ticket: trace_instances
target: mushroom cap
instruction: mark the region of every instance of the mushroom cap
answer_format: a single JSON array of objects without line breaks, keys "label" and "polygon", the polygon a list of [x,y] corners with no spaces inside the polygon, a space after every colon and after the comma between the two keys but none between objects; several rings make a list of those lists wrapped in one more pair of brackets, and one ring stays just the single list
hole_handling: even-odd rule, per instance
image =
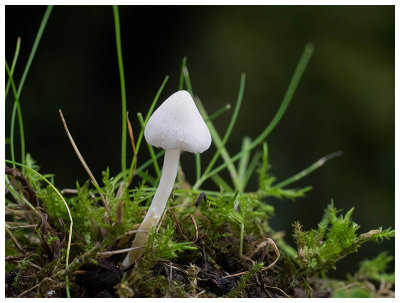
[{"label": "mushroom cap", "polygon": [[144,133],[146,141],[151,145],[162,148],[167,150],[172,149],[177,149],[194,153],[201,153],[209,148],[211,144],[211,136],[209,130],[199,112],[191,96],[187,91],[181,90],[172,95],[162,103],[152,115],[148,121]]}]

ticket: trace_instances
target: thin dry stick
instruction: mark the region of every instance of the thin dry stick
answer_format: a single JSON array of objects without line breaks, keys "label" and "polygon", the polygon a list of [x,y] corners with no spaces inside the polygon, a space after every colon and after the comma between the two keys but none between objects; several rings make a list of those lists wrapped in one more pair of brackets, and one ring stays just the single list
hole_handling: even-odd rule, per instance
[{"label": "thin dry stick", "polygon": [[20,298],[23,297],[23,296],[32,291],[38,287],[44,282],[47,281],[54,281],[51,278],[47,277],[42,280],[42,281],[31,288],[23,292],[16,297]]},{"label": "thin dry stick", "polygon": [[15,246],[22,255],[26,255],[26,252],[25,251],[19,243],[15,236],[12,233],[6,225],[5,229],[8,234],[10,237]]},{"label": "thin dry stick", "polygon": [[[267,238],[266,241],[268,241],[269,245],[270,243],[274,249],[275,253],[276,253],[277,257],[271,264],[266,267],[262,268],[261,271],[264,271],[274,266],[280,257],[280,253],[278,248],[274,241],[270,238]],[[250,271],[245,271],[243,272],[242,272],[230,275],[225,276],[222,278],[229,278],[237,276],[240,276],[245,274],[249,272]]]},{"label": "thin dry stick", "polygon": [[30,265],[35,268],[39,270],[41,270],[43,269],[39,266],[31,262],[29,262]]},{"label": "thin dry stick", "polygon": [[131,124],[129,118],[129,112],[126,113],[126,118],[128,126],[128,130],[130,139],[131,142],[134,155],[134,166],[131,174],[130,175],[128,182],[128,188],[131,183],[135,173],[137,166],[137,156],[135,143],[133,133]]},{"label": "thin dry stick", "polygon": [[183,273],[186,275],[189,275],[189,272],[177,266],[172,265],[172,264],[171,260],[168,264],[166,263],[164,263],[164,266],[167,266],[171,268],[172,269],[174,269]]},{"label": "thin dry stick", "polygon": [[[247,258],[250,259],[252,258],[254,254],[255,254],[262,248],[266,246],[267,243],[268,245],[265,250],[267,250],[269,245],[268,238],[263,238],[261,239],[260,239],[255,242],[253,242],[250,248],[250,250],[246,255]],[[265,255],[265,251],[263,255]],[[263,259],[263,258],[264,257],[260,258]],[[253,248],[256,247],[255,249]]]},{"label": "thin dry stick", "polygon": [[[124,233],[126,234],[123,235],[129,235],[134,234],[139,232],[139,230],[130,230]],[[139,228],[140,224],[138,224],[134,227],[136,228]],[[142,231],[140,231],[146,233],[148,232]]]},{"label": "thin dry stick", "polygon": [[25,216],[26,213],[32,213],[36,215],[37,215],[41,220],[42,216],[36,209],[37,208],[31,209],[16,209],[6,206],[5,205],[5,210],[6,214],[9,213],[11,213],[18,216],[18,215]]},{"label": "thin dry stick", "polygon": [[5,226],[9,229],[11,230],[16,229],[30,228],[34,228],[38,226],[37,224],[22,225],[12,226],[8,224],[12,223],[10,224],[17,223],[19,222],[6,222]]},{"label": "thin dry stick", "polygon": [[266,267],[261,269],[261,271],[264,271],[274,266],[280,257],[280,253],[278,248],[275,242],[270,238],[266,239],[268,240],[269,244],[271,244],[277,256],[277,257],[270,265]]},{"label": "thin dry stick", "polygon": [[111,251],[102,252],[98,252],[97,255],[99,257],[105,258],[106,257],[113,256],[111,255],[126,253],[137,249],[141,249],[145,247],[143,246],[139,246],[141,247],[134,247],[123,249]]},{"label": "thin dry stick", "polygon": [[279,287],[264,285],[264,287],[273,288],[271,289],[276,289],[282,292],[286,297],[291,298],[287,293],[280,288]]},{"label": "thin dry stick", "polygon": [[167,210],[171,213],[173,220],[174,220],[176,225],[178,229],[178,231],[182,237],[184,237],[187,242],[189,240],[187,236],[184,234],[180,223],[176,217],[176,216],[172,210],[173,209],[169,209]]},{"label": "thin dry stick", "polygon": [[191,214],[190,213],[190,217],[195,228],[195,240],[194,238],[193,243],[196,243],[198,239],[198,229],[196,221],[193,215]]},{"label": "thin dry stick", "polygon": [[169,271],[168,272],[168,267],[165,263],[164,266],[164,267],[167,277],[168,277],[169,289],[171,292],[172,280],[172,262],[170,261]]},{"label": "thin dry stick", "polygon": [[166,214],[166,210],[165,208],[162,216],[157,226],[156,227],[155,232],[158,233],[159,229],[161,226],[163,222],[164,218]]},{"label": "thin dry stick", "polygon": [[[99,187],[100,187],[94,176],[86,163],[74,141],[69,131],[61,110],[59,108],[59,111],[65,130],[70,141],[81,163],[86,171],[93,182],[95,184]],[[101,192],[99,192],[99,193],[104,204],[105,209],[106,209],[109,221],[112,226],[112,219],[108,201],[105,198]]]},{"label": "thin dry stick", "polygon": [[61,194],[77,194],[78,192],[78,190],[74,189],[70,189],[66,188],[61,190]]}]

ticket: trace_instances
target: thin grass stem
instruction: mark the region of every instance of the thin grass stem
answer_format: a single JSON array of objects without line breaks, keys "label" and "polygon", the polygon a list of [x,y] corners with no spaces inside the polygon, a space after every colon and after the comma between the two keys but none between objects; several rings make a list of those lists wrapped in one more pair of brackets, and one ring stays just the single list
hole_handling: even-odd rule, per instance
[{"label": "thin grass stem", "polygon": [[180,74],[178,90],[182,90],[183,89],[184,81],[184,70],[186,66],[186,62],[187,60],[186,55],[184,58],[183,56],[182,63],[180,71]]},{"label": "thin grass stem", "polygon": [[[150,159],[143,164],[137,168],[136,172],[141,172],[152,164],[153,160],[154,159]],[[159,151],[155,156],[155,159],[159,159],[160,158],[165,154],[165,150],[163,150]]]},{"label": "thin grass stem", "polygon": [[294,93],[296,89],[304,71],[312,55],[314,48],[313,44],[307,44],[298,63],[296,68],[283,99],[281,104],[277,112],[270,123],[262,133],[250,144],[246,150],[243,150],[227,161],[207,174],[203,173],[202,178],[195,183],[193,189],[197,190],[206,179],[217,173],[227,167],[232,163],[240,159],[247,150],[251,150],[259,144],[268,136],[278,123],[282,117],[291,101]]},{"label": "thin grass stem", "polygon": [[196,178],[197,180],[200,179],[201,175],[201,158],[200,153],[198,153],[195,155],[196,165]]},{"label": "thin grass stem", "polygon": [[91,180],[92,185],[98,190],[99,194],[103,196],[107,196],[107,193],[102,189],[101,188],[98,184],[98,183],[93,180]]},{"label": "thin grass stem", "polygon": [[[11,66],[11,76],[13,76],[13,75],[17,61],[19,54],[21,42],[21,38],[19,36],[17,39],[16,47],[13,59]],[[5,91],[5,100],[7,100],[8,93],[10,86],[11,82],[10,78],[7,82],[6,88]]]},{"label": "thin grass stem", "polygon": [[21,201],[25,204],[32,210],[41,218],[41,215],[31,203],[26,199],[24,195],[14,189],[9,179],[9,175],[8,177],[7,175],[5,179],[6,187],[11,193],[16,201]]},{"label": "thin grass stem", "polygon": [[[186,87],[188,91],[192,96],[193,97],[194,97],[193,92],[193,91],[190,79],[189,72],[187,66],[185,65],[183,69],[183,71],[185,82]],[[186,60],[185,63],[186,64]]]},{"label": "thin grass stem", "polygon": [[229,104],[227,104],[221,108],[214,113],[209,116],[205,118],[205,122],[207,122],[213,120],[231,108],[231,105]]},{"label": "thin grass stem", "polygon": [[145,123],[147,123],[150,118],[161,94],[170,76],[166,75],[161,85],[154,98],[152,103],[146,116]]},{"label": "thin grass stem", "polygon": [[[153,100],[149,110],[146,116],[145,122],[145,126],[146,125],[151,115],[160,96],[169,78],[168,74],[164,79],[163,82],[160,87],[156,94],[155,98]],[[138,155],[144,133],[144,128],[141,128],[141,130],[139,134],[136,146],[136,152]],[[133,158],[131,165],[130,170],[131,172],[134,166],[134,159]]]},{"label": "thin grass stem", "polygon": [[53,5],[52,5],[47,6],[47,7],[43,17],[37,34],[33,45],[26,65],[18,87],[18,97],[20,97],[21,92],[32,62],[36,52],[43,33],[45,29],[48,20],[50,16],[51,12],[53,8]]},{"label": "thin grass stem", "polygon": [[342,151],[337,151],[323,157],[305,169],[296,174],[289,178],[281,182],[274,186],[276,188],[282,188],[299,180],[304,177],[308,175],[315,170],[324,165],[327,161],[340,156],[343,154]]},{"label": "thin grass stem", "polygon": [[[223,153],[224,160],[229,160],[230,156],[225,148],[225,144],[228,139],[231,132],[234,124],[235,124],[242,97],[241,96],[239,104],[235,107],[235,111],[232,118],[231,122],[225,135],[223,140],[221,141],[217,132],[213,126],[213,130],[210,129],[210,124],[211,119],[207,118],[207,115],[203,106],[201,111],[199,107],[199,110],[207,124],[209,126],[210,132],[216,144],[217,148],[217,152],[212,159],[203,174],[210,170],[217,160],[219,155]],[[193,91],[187,66],[183,66],[185,82],[187,88],[190,94],[194,97]],[[237,179],[237,173],[234,165],[231,165],[227,168],[230,172],[233,183],[236,185]],[[245,74],[242,74],[241,87],[242,89],[242,82],[245,78]],[[201,102],[197,101],[198,108]]]},{"label": "thin grass stem", "polygon": [[[213,114],[204,119],[206,123],[211,121],[226,111],[230,109],[230,105],[228,104],[218,110]],[[201,156],[200,154],[196,154],[196,176],[197,180],[200,179],[201,175]],[[204,114],[204,118],[205,117],[208,115]]]},{"label": "thin grass stem", "polygon": [[[243,181],[247,166],[249,161],[250,155],[250,151],[246,151],[239,161],[238,166],[238,178],[240,181],[240,183],[244,183],[241,181]],[[241,150],[247,150],[247,149],[251,142],[251,140],[249,137],[245,136],[242,141],[242,145]]]},{"label": "thin grass stem", "polygon": [[[155,155],[153,147],[149,144],[147,143],[148,148],[153,164],[154,168],[156,172],[158,180],[161,176],[161,172],[160,169],[158,165],[157,159]],[[141,126],[143,130],[145,127],[145,125],[142,114],[140,113],[137,114]]]},{"label": "thin grass stem", "polygon": [[[217,131],[214,125],[211,120],[212,119],[207,119],[208,115],[201,101],[197,98],[195,100],[198,109],[204,119],[205,120],[211,134],[213,141],[214,145],[216,146],[217,150],[220,149],[221,151],[221,155],[223,158],[225,162],[229,162],[231,158],[227,150],[222,144],[222,140]],[[234,174],[235,168],[233,165],[228,165],[228,170]],[[200,178],[204,178],[205,173],[203,171],[203,176]]]},{"label": "thin grass stem", "polygon": [[[98,183],[80,152],[68,128],[65,120],[61,110],[59,110],[59,113],[64,127],[71,144],[76,154],[82,165],[92,181],[96,184],[98,185]],[[107,199],[100,193],[102,201],[107,212],[109,221],[110,221],[110,225],[112,225],[112,218],[109,204]]]},{"label": "thin grass stem", "polygon": [[[15,161],[14,140],[15,111],[18,113],[18,119],[20,134],[21,156],[21,163],[25,165],[25,146],[24,131],[22,115],[19,98],[15,84],[12,76],[11,71],[8,65],[7,60],[5,60],[5,67],[8,74],[9,79],[15,100],[13,110],[11,117],[10,143],[10,149],[11,157],[12,161]],[[21,171],[24,172],[24,167]]]},{"label": "thin grass stem", "polygon": [[259,162],[262,153],[259,151],[257,152],[256,152],[249,165],[244,175],[242,181],[241,179],[241,183],[242,189],[241,187],[241,192],[244,192],[247,185],[256,167]]},{"label": "thin grass stem", "polygon": [[240,201],[241,199],[240,207],[241,217],[240,234],[239,253],[240,257],[244,256],[243,255],[243,244],[244,240],[245,224],[244,225],[245,220],[246,202],[246,198],[242,197],[244,198],[239,197]]},{"label": "thin grass stem", "polygon": [[264,131],[255,139],[251,145],[251,148],[253,148],[263,141],[273,130],[279,122],[283,116],[287,109],[291,101],[296,90],[300,80],[308,64],[314,50],[313,44],[307,44],[304,50],[297,66],[285,94],[281,104],[277,112],[270,123]]},{"label": "thin grass stem", "polygon": [[128,131],[131,142],[133,154],[134,164],[134,166],[132,170],[130,170],[130,174],[127,186],[128,188],[134,176],[137,165],[137,155],[136,146],[133,134],[133,132],[129,117],[129,112],[126,113],[126,118],[128,126]]},{"label": "thin grass stem", "polygon": [[[207,167],[204,172],[205,175],[212,169],[214,165],[226,144],[228,140],[234,126],[236,122],[240,109],[243,98],[246,77],[244,73],[242,73],[241,78],[238,96],[234,111],[226,132],[220,146],[217,150],[212,159]],[[228,169],[231,175],[232,180],[236,188],[239,188],[240,186],[236,169],[232,164]]]},{"label": "thin grass stem", "polygon": [[[126,148],[127,134],[126,111],[126,95],[125,82],[123,62],[121,42],[120,22],[119,15],[118,6],[113,4],[113,10],[115,29],[116,46],[117,52],[118,62],[120,81],[121,97],[122,113],[122,124],[121,147],[121,167],[122,171],[126,171]],[[124,179],[128,178],[124,175]]]},{"label": "thin grass stem", "polygon": [[211,178],[216,185],[223,188],[225,192],[232,192],[234,191],[230,185],[218,174],[216,174],[211,177]]},{"label": "thin grass stem", "polygon": [[[21,78],[16,95],[11,116],[11,132],[10,130],[11,135],[10,140],[14,141],[13,138],[14,135],[15,117],[17,110],[17,107],[20,107],[19,102],[15,101],[18,99],[19,100],[22,90],[25,81],[37,49],[49,17],[54,6],[48,5],[46,9],[39,28],[26,65]],[[25,150],[24,133],[23,128],[20,128],[21,152],[22,156],[21,157],[21,162],[25,164]],[[22,115],[20,121],[20,127],[22,124]],[[14,147],[10,141],[10,148]],[[22,168],[23,173],[25,168]],[[18,112],[20,112],[19,108]]]}]

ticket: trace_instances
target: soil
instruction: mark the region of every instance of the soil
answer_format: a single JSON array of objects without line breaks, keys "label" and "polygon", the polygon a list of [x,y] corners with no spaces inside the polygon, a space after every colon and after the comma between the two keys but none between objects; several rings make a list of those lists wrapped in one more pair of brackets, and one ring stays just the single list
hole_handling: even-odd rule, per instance
[{"label": "soil", "polygon": [[[165,277],[171,283],[177,282],[187,286],[191,283],[182,269],[187,270],[191,267],[197,270],[196,293],[206,293],[208,297],[222,297],[235,290],[242,275],[234,276],[246,270],[240,263],[230,256],[225,255],[220,258],[220,263],[212,266],[201,258],[198,264],[184,264],[177,260],[166,263],[160,262],[154,265],[151,269],[155,276],[159,275]],[[82,266],[70,276],[71,297],[90,298],[119,298],[114,287],[120,283],[124,272],[117,266],[118,262],[113,262],[111,260],[97,259],[97,264],[87,263]],[[256,273],[248,282],[240,296],[247,298],[269,298],[308,297],[306,291],[300,288],[290,288],[290,282],[284,273],[288,271],[279,262],[270,271]],[[32,268],[24,271],[23,276],[19,277],[19,284],[17,288],[13,282],[20,272],[16,269],[6,274],[6,297],[16,297],[33,286],[32,281],[32,276],[26,275],[30,270],[32,274],[36,270]],[[45,297],[65,297],[65,283],[55,289],[54,284],[50,289],[43,286],[39,293]],[[319,290],[318,282],[310,280],[312,288],[311,297],[329,297],[331,293],[325,289]],[[37,289],[24,293],[24,297],[34,297]],[[136,292],[134,297],[146,297],[145,293]],[[173,297],[178,295],[172,291],[167,295]],[[129,274],[130,269],[125,273]]]}]

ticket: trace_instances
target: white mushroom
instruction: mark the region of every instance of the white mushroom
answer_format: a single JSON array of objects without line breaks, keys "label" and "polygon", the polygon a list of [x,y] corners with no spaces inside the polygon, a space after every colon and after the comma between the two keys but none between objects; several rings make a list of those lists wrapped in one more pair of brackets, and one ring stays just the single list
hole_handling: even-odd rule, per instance
[{"label": "white mushroom", "polygon": [[[211,144],[211,135],[194,102],[190,94],[186,91],[181,90],[175,93],[162,103],[156,111],[151,116],[145,128],[145,139],[151,145],[165,149],[164,162],[160,182],[147,213],[136,234],[132,247],[142,247],[146,244],[149,232],[158,224],[166,206],[167,201],[173,187],[177,173],[180,154],[181,151],[186,151],[194,153],[201,153],[209,148]],[[142,256],[145,248],[141,248],[130,251],[122,263],[125,268],[129,266]]]}]

